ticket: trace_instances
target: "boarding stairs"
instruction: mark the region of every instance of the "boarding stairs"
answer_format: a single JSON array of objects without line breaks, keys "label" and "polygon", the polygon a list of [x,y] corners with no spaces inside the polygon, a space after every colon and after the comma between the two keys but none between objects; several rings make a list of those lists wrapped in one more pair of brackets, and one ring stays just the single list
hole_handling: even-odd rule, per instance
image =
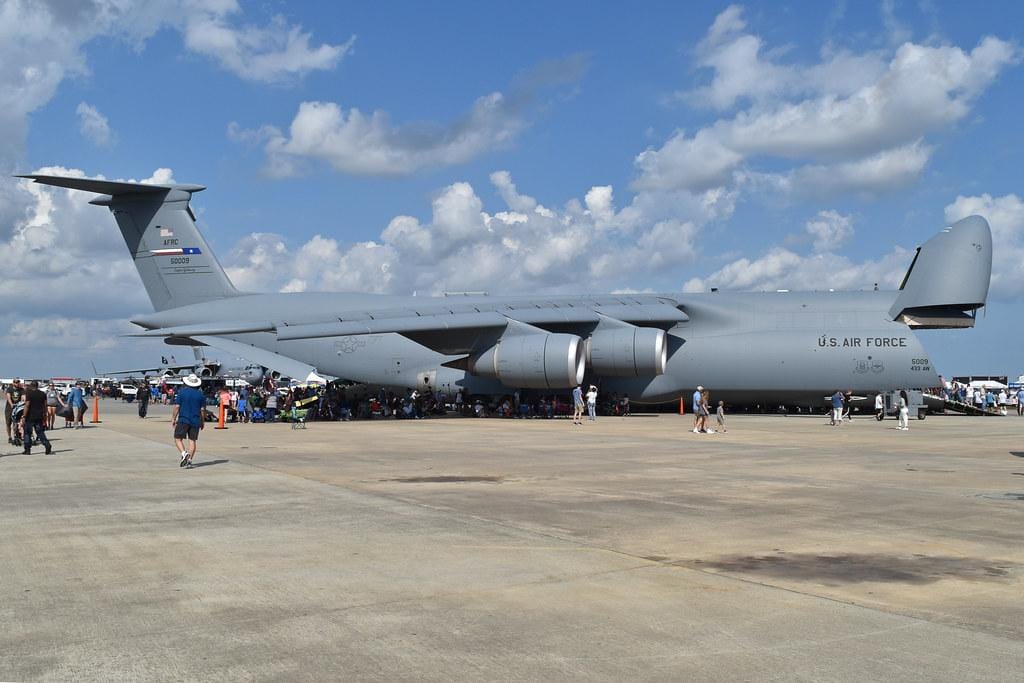
[{"label": "boarding stairs", "polygon": [[924,395],[925,399],[942,404],[943,410],[968,415],[980,415],[999,416],[1003,415],[997,407],[988,409],[980,408],[974,404],[948,399],[936,394],[926,392]]}]

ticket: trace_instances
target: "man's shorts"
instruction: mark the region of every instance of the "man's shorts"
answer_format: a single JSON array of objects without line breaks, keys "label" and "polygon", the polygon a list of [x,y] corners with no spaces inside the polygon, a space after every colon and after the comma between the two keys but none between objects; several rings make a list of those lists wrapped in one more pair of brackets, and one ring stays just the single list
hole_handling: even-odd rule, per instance
[{"label": "man's shorts", "polygon": [[201,427],[180,422],[179,422],[175,425],[174,434],[174,439],[183,439],[187,438],[192,441],[197,441]]},{"label": "man's shorts", "polygon": [[574,405],[575,410],[582,411],[585,405],[581,402],[576,402]]}]

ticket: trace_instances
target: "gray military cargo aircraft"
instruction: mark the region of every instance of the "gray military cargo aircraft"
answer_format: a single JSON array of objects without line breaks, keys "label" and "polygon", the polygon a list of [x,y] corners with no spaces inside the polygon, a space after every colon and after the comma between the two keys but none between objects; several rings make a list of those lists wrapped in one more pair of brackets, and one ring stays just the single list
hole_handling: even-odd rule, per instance
[{"label": "gray military cargo aircraft", "polygon": [[163,338],[168,344],[207,345],[297,379],[327,377],[385,386],[499,395],[512,389],[565,390],[587,380],[639,402],[672,401],[702,383],[714,389],[714,398],[733,403],[817,406],[837,389],[868,395],[901,388],[937,386],[937,372],[912,330],[973,327],[977,310],[985,305],[991,275],[992,235],[985,219],[974,215],[949,226],[919,248],[898,291],[709,293],[420,297],[349,293],[243,293],[235,289],[197,228],[189,201],[203,185],[153,185],[45,175],[24,175],[39,183],[101,194],[89,203],[108,207],[113,214],[156,312],[131,321],[145,330],[134,336]]},{"label": "gray military cargo aircraft", "polygon": [[126,375],[132,377],[139,376],[156,375],[165,379],[182,378],[192,373],[204,380],[217,380],[240,379],[252,386],[260,386],[268,374],[265,368],[256,364],[250,364],[243,366],[228,366],[218,361],[206,358],[202,353],[200,346],[193,347],[194,361],[190,363],[177,363],[173,355],[169,360],[162,356],[160,366],[119,370],[110,370],[101,372],[93,366],[94,373],[98,376],[113,376]]}]

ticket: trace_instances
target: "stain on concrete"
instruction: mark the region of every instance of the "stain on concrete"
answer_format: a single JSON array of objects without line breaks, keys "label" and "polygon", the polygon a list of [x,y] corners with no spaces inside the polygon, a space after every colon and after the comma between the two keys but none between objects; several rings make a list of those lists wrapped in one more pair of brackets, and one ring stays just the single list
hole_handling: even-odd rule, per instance
[{"label": "stain on concrete", "polygon": [[481,482],[490,483],[500,483],[504,481],[504,477],[498,476],[471,476],[449,475],[441,475],[437,476],[409,477],[401,478],[385,479],[379,480],[383,482],[406,483],[477,483]]},{"label": "stain on concrete", "polygon": [[987,581],[1004,579],[1017,565],[1013,563],[965,557],[916,555],[910,556],[880,554],[876,553],[823,555],[815,554],[780,554],[776,555],[754,556],[726,556],[693,564],[701,568],[710,568],[721,572],[762,575],[775,578],[814,582],[827,585],[838,585],[869,582],[907,583],[916,585],[929,584],[945,579],[961,579]]},{"label": "stain on concrete", "polygon": [[977,497],[993,500],[1001,500],[1024,501],[1024,493],[1018,492],[1008,492],[1004,493],[977,494],[979,495]]}]

